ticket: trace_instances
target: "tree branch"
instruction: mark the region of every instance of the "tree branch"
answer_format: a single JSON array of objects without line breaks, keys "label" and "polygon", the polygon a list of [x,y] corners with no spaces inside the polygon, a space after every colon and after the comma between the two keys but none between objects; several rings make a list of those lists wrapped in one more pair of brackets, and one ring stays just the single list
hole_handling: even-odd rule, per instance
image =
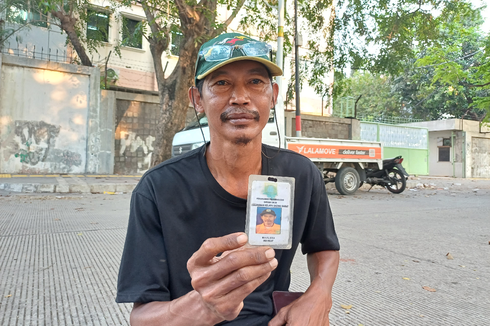
[{"label": "tree branch", "polygon": [[192,21],[199,21],[200,16],[199,15],[192,7],[186,4],[184,0],[175,0],[174,2],[179,12],[179,16],[184,24],[192,23]]},{"label": "tree branch", "polygon": [[163,31],[160,27],[156,21],[156,19],[146,2],[142,2],[142,6],[146,16],[147,17],[147,21],[151,31],[152,35],[151,37],[147,38],[147,40],[151,43],[153,42],[155,46],[159,43],[164,48],[162,49],[166,49],[168,45],[168,37],[161,37],[161,34],[168,35],[168,29],[167,31]]},{"label": "tree branch", "polygon": [[475,55],[482,51],[482,49],[481,49],[466,55],[462,57],[456,59],[443,62],[435,64],[418,67],[414,67],[418,69],[433,67],[445,64],[452,62],[456,62],[457,60],[461,60],[466,59]]},{"label": "tree branch", "polygon": [[464,82],[460,82],[465,86],[466,86],[470,88],[474,88],[483,87],[490,85],[490,82],[482,84],[472,84]]},{"label": "tree branch", "polygon": [[236,7],[233,11],[231,15],[226,20],[224,23],[226,26],[227,28],[231,23],[236,17],[238,13],[241,9],[243,6],[245,2],[245,0],[239,0]]}]

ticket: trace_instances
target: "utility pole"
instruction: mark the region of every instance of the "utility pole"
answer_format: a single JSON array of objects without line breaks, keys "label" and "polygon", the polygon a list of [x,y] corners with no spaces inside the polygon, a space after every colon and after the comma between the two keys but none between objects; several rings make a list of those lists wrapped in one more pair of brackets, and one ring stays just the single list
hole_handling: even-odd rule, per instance
[{"label": "utility pole", "polygon": [[301,137],[301,118],[300,101],[299,66],[299,37],[298,28],[297,5],[297,0],[294,0],[294,6],[295,28],[295,88],[296,110],[296,137]]},{"label": "utility pole", "polygon": [[[284,0],[278,0],[278,18],[277,41],[276,64],[283,70],[283,61],[284,53],[283,55],[284,33]],[[285,135],[285,128],[284,126],[285,122],[284,111],[283,88],[283,76],[277,76],[276,79],[279,89],[278,99],[277,100],[275,113],[279,129],[279,135]],[[281,146],[285,145],[285,139],[282,139],[282,143]]]}]

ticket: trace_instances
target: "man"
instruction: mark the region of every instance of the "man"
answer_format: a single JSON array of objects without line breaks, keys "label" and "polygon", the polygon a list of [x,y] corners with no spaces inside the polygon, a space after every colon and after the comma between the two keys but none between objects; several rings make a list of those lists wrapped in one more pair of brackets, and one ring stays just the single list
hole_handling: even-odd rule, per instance
[{"label": "man", "polygon": [[261,212],[260,216],[263,223],[260,224],[256,226],[256,233],[261,234],[280,234],[281,228],[280,230],[280,225],[274,223],[276,218],[276,213],[271,209],[266,209]]},{"label": "man", "polygon": [[[199,113],[205,113],[208,119],[211,141],[201,148],[165,162],[147,172],[133,192],[127,236],[119,274],[117,302],[135,302],[130,317],[131,325],[233,325],[291,325],[310,326],[328,325],[328,314],[331,307],[331,292],[339,263],[338,244],[321,173],[308,159],[296,153],[267,146],[261,143],[261,133],[277,100],[278,88],[270,76],[282,75],[281,69],[269,60],[270,50],[266,44],[237,33],[228,33],[203,44],[198,58],[195,75],[196,87],[189,88],[189,98]],[[294,204],[293,241],[291,250],[274,250],[268,247],[253,247],[246,245],[245,222],[249,175],[293,176],[296,180]],[[277,290],[288,291],[290,279],[290,268],[296,249],[301,241],[303,253],[308,254],[308,265],[312,283],[304,295],[282,310],[272,319],[272,292]]]}]

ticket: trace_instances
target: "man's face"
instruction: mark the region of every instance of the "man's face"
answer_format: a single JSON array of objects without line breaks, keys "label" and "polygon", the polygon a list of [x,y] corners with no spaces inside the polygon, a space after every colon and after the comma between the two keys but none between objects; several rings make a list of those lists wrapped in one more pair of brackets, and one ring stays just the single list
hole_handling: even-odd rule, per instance
[{"label": "man's face", "polygon": [[274,223],[275,217],[274,215],[270,214],[265,214],[261,216],[261,217],[263,221],[265,226],[268,227],[272,227]]},{"label": "man's face", "polygon": [[[205,78],[201,95],[196,101],[196,110],[206,113],[208,120],[212,141],[227,141],[237,144],[246,144],[255,139],[261,140],[261,132],[268,120],[270,109],[274,106],[278,91],[277,85],[271,83],[265,66],[257,62],[251,61],[238,61],[224,66],[218,69]],[[199,94],[195,90],[194,95]]]}]

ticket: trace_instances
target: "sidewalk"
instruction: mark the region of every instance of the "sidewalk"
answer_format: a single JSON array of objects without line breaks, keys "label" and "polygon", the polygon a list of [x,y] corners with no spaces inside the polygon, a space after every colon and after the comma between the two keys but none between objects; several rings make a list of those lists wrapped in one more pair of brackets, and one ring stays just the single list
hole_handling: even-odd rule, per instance
[{"label": "sidewalk", "polygon": [[83,175],[73,174],[61,175],[57,174],[45,175],[20,175],[0,174],[0,190],[23,193],[107,193],[111,194],[118,193],[130,193],[135,187],[142,175]]},{"label": "sidewalk", "polygon": [[[17,193],[91,193],[96,194],[100,193],[115,194],[130,193],[134,189],[142,175],[83,175],[73,174],[61,175],[57,174],[45,175],[34,175],[0,174],[0,190]],[[410,177],[407,181],[407,189],[412,189],[416,191],[423,189],[449,190],[454,191],[465,189],[490,189],[490,179],[469,179],[444,177],[418,176],[416,177]],[[328,183],[326,186],[328,190],[336,191],[334,183]],[[366,190],[370,188],[370,185],[366,184],[361,187]]]}]

